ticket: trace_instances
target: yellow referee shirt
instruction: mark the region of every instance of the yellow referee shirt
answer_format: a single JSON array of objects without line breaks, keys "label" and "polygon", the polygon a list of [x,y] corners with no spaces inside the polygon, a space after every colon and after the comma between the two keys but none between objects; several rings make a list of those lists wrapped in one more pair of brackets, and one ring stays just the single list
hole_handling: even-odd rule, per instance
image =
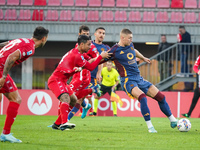
[{"label": "yellow referee shirt", "polygon": [[108,71],[107,67],[104,67],[101,72],[102,80],[102,84],[105,86],[112,86],[116,84],[116,81],[119,81],[119,75],[116,69],[112,68],[111,71]]}]

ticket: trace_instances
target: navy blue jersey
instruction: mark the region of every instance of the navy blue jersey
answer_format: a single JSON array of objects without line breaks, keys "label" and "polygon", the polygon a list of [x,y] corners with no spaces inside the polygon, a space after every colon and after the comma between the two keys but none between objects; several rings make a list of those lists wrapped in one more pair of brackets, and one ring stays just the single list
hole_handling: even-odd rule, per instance
[{"label": "navy blue jersey", "polygon": [[116,67],[121,77],[128,77],[138,79],[140,78],[140,72],[138,68],[138,66],[136,60],[136,55],[133,44],[131,43],[129,46],[123,47],[116,44],[112,47],[110,53],[113,53],[111,58],[110,59],[114,61]]},{"label": "navy blue jersey", "polygon": [[[99,55],[104,51],[106,51],[110,49],[111,48],[107,45],[101,44],[97,44],[93,41],[92,43],[95,45],[99,54]],[[92,71],[91,72],[91,78],[96,78],[96,75],[98,71],[98,66]]]}]

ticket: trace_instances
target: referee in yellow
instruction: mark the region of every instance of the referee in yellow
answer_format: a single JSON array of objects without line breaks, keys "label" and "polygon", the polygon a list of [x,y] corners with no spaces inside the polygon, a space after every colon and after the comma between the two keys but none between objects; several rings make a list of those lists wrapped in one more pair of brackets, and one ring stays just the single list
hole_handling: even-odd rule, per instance
[{"label": "referee in yellow", "polygon": [[[101,90],[103,96],[106,92],[108,92],[110,96],[112,91],[114,92],[115,88],[119,83],[119,75],[116,69],[113,68],[112,61],[108,61],[106,65],[107,66],[103,68],[101,72],[102,79]],[[98,99],[96,97],[94,100],[94,107],[93,114],[95,117],[97,113],[98,103]],[[113,110],[113,115],[116,116],[117,116],[117,106],[116,101],[111,101]]]}]

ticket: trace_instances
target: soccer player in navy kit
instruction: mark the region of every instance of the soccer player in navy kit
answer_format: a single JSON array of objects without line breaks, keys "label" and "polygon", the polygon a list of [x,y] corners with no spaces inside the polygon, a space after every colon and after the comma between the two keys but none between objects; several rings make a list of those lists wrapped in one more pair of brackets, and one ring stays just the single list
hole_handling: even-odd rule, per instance
[{"label": "soccer player in navy kit", "polygon": [[[105,28],[101,27],[97,27],[99,28],[96,28],[94,35],[95,35],[95,41],[91,42],[96,46],[98,52],[99,52],[100,55],[103,51],[106,51],[110,49],[111,48],[107,45],[105,45],[102,43],[105,37]],[[100,83],[102,79],[101,75],[101,71],[103,67],[103,64],[100,65],[91,72],[91,82],[90,86],[93,85],[97,84],[97,82]],[[99,96],[95,95],[94,100],[94,106],[93,115],[96,116],[97,112],[98,105],[98,101],[100,94]]]},{"label": "soccer player in navy kit", "polygon": [[162,112],[169,118],[171,127],[174,128],[177,126],[177,120],[173,115],[168,104],[165,99],[165,96],[151,83],[145,80],[141,77],[140,72],[137,65],[136,58],[137,57],[144,61],[148,63],[150,63],[150,59],[147,58],[142,55],[139,51],[135,49],[132,43],[132,32],[128,29],[123,29],[120,33],[120,41],[112,47],[110,53],[113,53],[111,58],[114,62],[117,69],[120,75],[121,79],[121,84],[122,88],[128,95],[136,98],[140,102],[140,106],[141,112],[144,118],[148,128],[149,133],[157,133],[157,132],[154,128],[151,122],[150,115],[150,111],[147,104],[147,100],[146,95],[158,101],[159,106]]}]

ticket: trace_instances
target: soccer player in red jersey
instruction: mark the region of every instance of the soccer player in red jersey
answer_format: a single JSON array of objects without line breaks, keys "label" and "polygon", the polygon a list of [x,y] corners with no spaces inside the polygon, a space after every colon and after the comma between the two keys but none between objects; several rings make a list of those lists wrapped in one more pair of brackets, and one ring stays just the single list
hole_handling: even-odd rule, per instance
[{"label": "soccer player in red jersey", "polygon": [[[46,29],[42,27],[37,27],[35,30],[31,39],[24,38],[12,40],[12,41],[2,43],[0,47],[3,47],[0,51],[0,93],[4,94],[10,102],[7,109],[5,124],[0,139],[2,141],[8,141],[12,143],[21,143],[22,141],[18,139],[15,138],[10,132],[12,124],[13,124],[18,112],[18,108],[19,108],[21,102],[21,98],[18,92],[18,90],[14,82],[8,73],[11,68],[16,65],[21,63],[27,59],[35,53],[35,48],[42,47],[44,46],[47,40],[48,32],[50,32]],[[0,101],[1,99],[1,94],[0,95]]]},{"label": "soccer player in red jersey", "polygon": [[200,63],[200,54],[197,58],[197,59],[193,67],[193,69],[196,73],[196,87],[194,91],[194,96],[193,94],[192,102],[190,106],[190,108],[188,112],[189,113],[182,114],[182,116],[189,118],[191,116],[192,112],[194,109],[199,99],[200,95],[200,69],[199,71]]},{"label": "soccer player in red jersey", "polygon": [[[84,97],[93,92],[91,91],[95,91],[95,92],[100,95],[99,86],[97,85],[94,87],[86,89],[85,88],[88,86],[90,82],[89,83],[86,81],[90,80],[91,82],[91,75],[89,70],[88,70],[85,69],[80,72],[76,73],[73,77],[71,82],[70,83],[70,87],[72,87],[74,92],[76,92],[76,95],[78,99],[78,101],[74,107],[71,111],[68,116],[68,120],[69,120],[77,113],[81,106],[81,104],[83,108],[83,112],[81,118],[85,118],[86,115],[88,110],[91,108],[92,104],[91,98],[90,100],[89,98],[89,103],[87,106],[84,100]],[[92,59],[90,58],[95,58],[99,56],[97,49],[94,44],[91,43],[91,47],[88,51],[88,52],[83,54],[85,59],[88,60]],[[90,30],[88,26],[83,25],[79,27],[79,35],[85,35],[90,36]],[[78,42],[75,46],[75,49],[78,45]],[[85,84],[88,83],[88,85]],[[82,91],[83,89],[85,90],[83,91]],[[85,87],[84,89],[83,86]]]},{"label": "soccer player in red jersey", "polygon": [[67,53],[64,55],[56,69],[53,73],[48,80],[48,86],[49,88],[62,103],[61,102],[60,109],[60,114],[58,118],[54,124],[52,126],[53,129],[57,129],[56,128],[61,130],[70,129],[75,127],[75,124],[69,123],[68,122],[68,116],[69,104],[73,107],[76,103],[77,99],[70,87],[66,83],[69,78],[70,77],[76,73],[77,69],[77,68],[82,67],[89,70],[93,70],[99,64],[102,59],[103,58],[107,58],[111,55],[107,52],[103,53],[97,57],[97,59],[93,62],[91,64],[84,58],[83,53],[86,53],[91,47],[91,41],[88,36],[84,35],[80,35],[78,38],[78,47],[71,50]]}]

